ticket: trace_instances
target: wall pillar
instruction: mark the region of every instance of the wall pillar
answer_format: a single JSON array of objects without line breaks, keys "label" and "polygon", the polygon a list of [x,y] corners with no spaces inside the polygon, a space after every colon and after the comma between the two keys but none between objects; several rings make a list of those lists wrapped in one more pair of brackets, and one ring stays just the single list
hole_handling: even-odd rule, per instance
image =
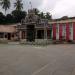
[{"label": "wall pillar", "polygon": [[69,23],[66,23],[66,41],[70,40],[70,32]]},{"label": "wall pillar", "polygon": [[22,39],[22,31],[20,31],[19,34],[19,38]]},{"label": "wall pillar", "polygon": [[10,33],[10,40],[13,40],[12,35],[12,33]]},{"label": "wall pillar", "polygon": [[3,38],[4,39],[5,39],[5,35],[6,33],[4,31]]},{"label": "wall pillar", "polygon": [[36,29],[35,35],[35,39],[37,39],[37,31]]},{"label": "wall pillar", "polygon": [[44,32],[44,39],[47,39],[47,29],[45,27]]},{"label": "wall pillar", "polygon": [[59,24],[57,24],[56,27],[56,39],[59,40]]},{"label": "wall pillar", "polygon": [[53,40],[56,40],[56,24],[53,24],[53,29],[52,27],[53,33]]},{"label": "wall pillar", "polygon": [[70,40],[73,40],[73,23],[70,23]]},{"label": "wall pillar", "polygon": [[63,32],[62,28],[62,24],[60,24],[59,27],[59,40],[62,40],[62,30]]},{"label": "wall pillar", "polygon": [[73,40],[75,40],[75,21],[73,24]]}]

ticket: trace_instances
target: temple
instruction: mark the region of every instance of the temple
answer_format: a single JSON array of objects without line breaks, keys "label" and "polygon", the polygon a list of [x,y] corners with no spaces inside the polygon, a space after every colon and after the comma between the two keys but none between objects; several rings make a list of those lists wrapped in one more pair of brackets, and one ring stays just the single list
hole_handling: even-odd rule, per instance
[{"label": "temple", "polygon": [[26,17],[24,17],[26,18],[22,20],[21,23],[14,25],[7,25],[3,26],[5,25],[0,25],[0,39],[4,38],[8,40],[17,40],[27,42],[32,42],[41,41],[48,40],[46,41],[53,40],[59,40],[63,41],[61,40],[67,41],[71,41],[69,40],[75,41],[75,17],[66,18],[54,19],[46,20],[48,19],[42,19],[37,15],[35,14],[36,10],[37,9],[32,9],[28,10],[28,13]]},{"label": "temple", "polygon": [[48,20],[44,19],[41,19],[40,17],[35,14],[36,9],[30,9],[32,10],[28,10],[28,14],[24,20],[22,20],[21,25],[18,25],[17,28],[20,36],[19,37],[20,40],[25,40],[29,42],[32,42],[44,39],[50,39],[51,37],[51,30],[52,26],[48,25]]},{"label": "temple", "polygon": [[36,9],[35,11],[35,9],[30,9],[32,10],[28,10],[28,14],[25,19],[22,20],[21,24],[17,26],[17,29],[19,34],[19,38],[20,40],[24,40],[28,42],[29,40],[29,42],[33,42],[43,40],[51,40],[49,39],[56,40],[62,40],[60,41],[64,40],[67,41],[71,40],[75,40],[75,17],[68,18],[56,19],[49,20],[45,19],[41,19],[40,17],[35,14]]},{"label": "temple", "polygon": [[53,25],[52,26],[52,36],[53,40],[62,40],[60,41],[65,40],[66,41],[73,40],[74,42],[75,38],[75,17],[71,17],[71,18],[62,19],[58,19],[50,21],[49,24]]}]

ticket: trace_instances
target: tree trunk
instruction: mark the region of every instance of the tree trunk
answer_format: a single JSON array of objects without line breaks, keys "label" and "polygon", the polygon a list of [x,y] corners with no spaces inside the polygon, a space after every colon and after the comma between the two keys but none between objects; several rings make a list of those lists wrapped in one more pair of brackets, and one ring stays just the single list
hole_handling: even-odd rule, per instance
[{"label": "tree trunk", "polygon": [[6,8],[5,10],[5,17],[6,15]]}]

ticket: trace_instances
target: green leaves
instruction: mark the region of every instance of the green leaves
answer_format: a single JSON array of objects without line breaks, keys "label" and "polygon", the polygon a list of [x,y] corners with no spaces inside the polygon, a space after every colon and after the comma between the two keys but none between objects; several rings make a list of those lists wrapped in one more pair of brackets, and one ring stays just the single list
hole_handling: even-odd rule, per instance
[{"label": "green leaves", "polygon": [[2,0],[0,1],[0,5],[1,5],[4,10],[5,8],[5,14],[6,16],[6,12],[10,7],[10,0]]},{"label": "green leaves", "polygon": [[14,2],[14,8],[15,6],[16,10],[21,11],[23,9],[23,5],[22,0],[16,0],[15,4]]}]

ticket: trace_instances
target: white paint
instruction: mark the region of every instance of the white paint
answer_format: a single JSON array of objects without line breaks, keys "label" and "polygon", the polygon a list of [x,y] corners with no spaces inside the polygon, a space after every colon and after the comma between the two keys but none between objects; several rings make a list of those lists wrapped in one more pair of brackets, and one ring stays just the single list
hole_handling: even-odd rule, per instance
[{"label": "white paint", "polygon": [[52,36],[51,34],[53,40],[53,26],[52,28]]},{"label": "white paint", "polygon": [[47,64],[45,65],[41,68],[34,72],[32,75],[36,75],[41,72],[49,66],[51,64]]},{"label": "white paint", "polygon": [[64,23],[62,26],[62,35],[63,39],[66,39],[66,25]]},{"label": "white paint", "polygon": [[70,40],[73,40],[73,23],[70,23]]},{"label": "white paint", "polygon": [[56,27],[56,40],[59,40],[59,24],[57,24]]}]

